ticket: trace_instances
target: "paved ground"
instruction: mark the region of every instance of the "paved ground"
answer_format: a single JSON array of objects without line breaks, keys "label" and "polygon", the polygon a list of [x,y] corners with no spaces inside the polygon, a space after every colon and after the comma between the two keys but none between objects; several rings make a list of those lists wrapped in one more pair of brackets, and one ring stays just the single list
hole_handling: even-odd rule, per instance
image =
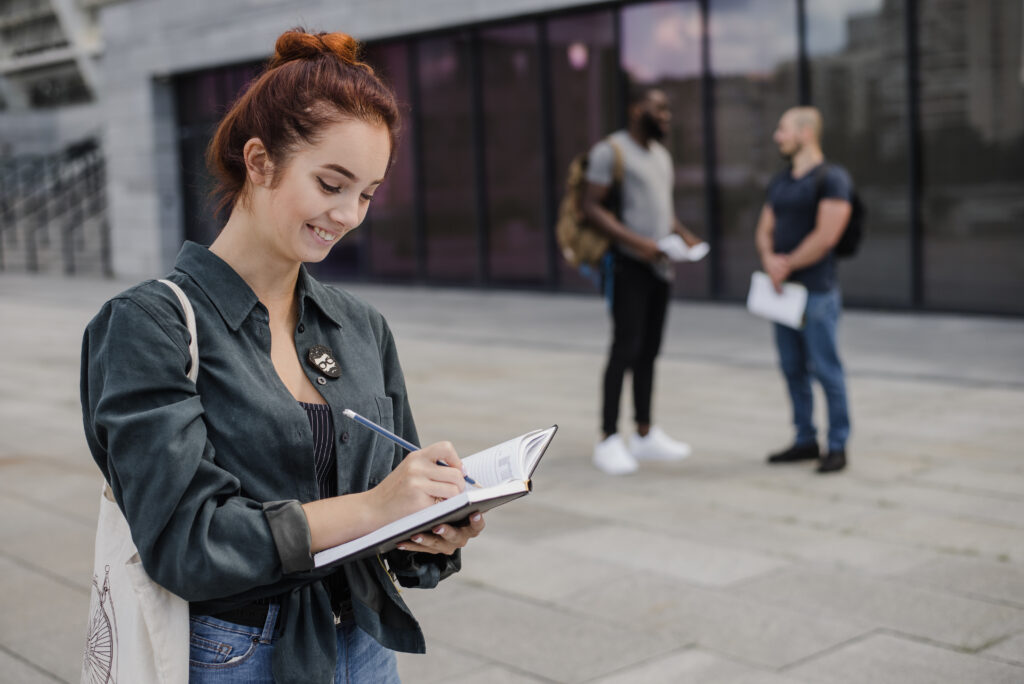
[{"label": "paved ground", "polygon": [[[395,328],[423,440],[452,439],[463,453],[555,421],[562,428],[536,476],[533,496],[490,514],[487,533],[467,550],[464,572],[433,592],[405,591],[427,634],[429,654],[399,659],[406,684],[577,682],[818,683],[1023,682],[1024,674],[1024,320],[853,312],[844,318],[842,333],[855,426],[851,468],[840,476],[818,477],[807,467],[767,468],[764,453],[789,441],[788,413],[767,326],[733,305],[674,304],[656,391],[656,415],[668,432],[692,442],[695,454],[680,465],[646,465],[634,477],[604,477],[588,464],[596,423],[598,377],[607,335],[607,321],[597,298],[359,286],[353,289],[380,307]],[[84,450],[77,397],[78,347],[83,324],[121,283],[0,275],[0,679],[4,682],[77,682],[86,614],[99,477]]]}]

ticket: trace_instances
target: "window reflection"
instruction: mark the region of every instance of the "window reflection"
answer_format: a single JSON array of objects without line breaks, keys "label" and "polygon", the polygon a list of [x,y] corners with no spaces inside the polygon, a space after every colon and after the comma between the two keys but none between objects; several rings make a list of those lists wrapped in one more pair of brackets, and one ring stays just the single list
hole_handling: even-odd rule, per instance
[{"label": "window reflection", "polygon": [[402,113],[402,129],[396,155],[385,181],[376,191],[364,226],[358,232],[364,233],[368,244],[370,272],[374,277],[412,279],[416,274],[416,238],[415,233],[413,124],[409,107],[408,44],[404,42],[369,46],[365,58],[394,91]]},{"label": "window reflection", "polygon": [[1022,3],[1018,0],[994,0],[990,2],[946,0],[919,4],[920,79],[924,177],[923,216],[925,236],[925,299],[928,306],[1024,314],[1024,301],[1020,297],[1024,259],[1024,97],[1024,51],[1022,47]]},{"label": "window reflection", "polygon": [[467,33],[425,39],[419,43],[420,110],[422,137],[421,145],[427,243],[427,276],[437,282],[468,282],[476,279],[478,258],[473,196],[475,192],[470,87],[469,43]]},{"label": "window reflection", "polygon": [[710,32],[711,67],[714,78],[716,137],[715,141],[722,230],[719,259],[723,296],[742,299],[746,295],[752,271],[760,267],[754,244],[754,228],[765,197],[765,188],[772,175],[783,166],[771,136],[782,111],[797,103],[797,48],[795,0],[719,0],[710,4],[709,28]]},{"label": "window reflection", "polygon": [[[706,238],[703,152],[704,136],[702,121],[701,60],[701,20],[698,2],[660,2],[625,7],[621,19],[622,35],[621,54],[622,66],[632,84],[662,89],[666,94],[672,106],[672,130],[665,144],[673,158],[675,175],[675,189],[674,196],[677,216],[689,229]],[[698,263],[677,266],[674,290],[685,296],[707,296],[710,292],[710,259]]]},{"label": "window reflection", "polygon": [[841,284],[847,301],[885,305],[909,305],[911,290],[909,221],[910,217],[906,112],[907,104],[903,4],[878,0],[806,0],[812,101],[821,111],[824,121],[823,148],[827,159],[847,168],[868,211],[866,229],[869,233],[856,257],[839,262]]},{"label": "window reflection", "polygon": [[[614,14],[609,9],[585,14],[550,19],[548,25],[553,119],[555,132],[555,163],[558,198],[564,194],[567,170],[573,157],[588,150],[593,144],[612,131],[616,125],[618,108],[616,74],[618,57],[615,47]],[[559,280],[561,289],[594,292],[594,285],[581,277],[559,257]]]},{"label": "window reflection", "polygon": [[484,110],[489,211],[489,277],[494,281],[542,284],[547,277],[546,233],[542,226],[542,162],[538,56],[538,30],[535,22],[480,31],[484,90]]}]

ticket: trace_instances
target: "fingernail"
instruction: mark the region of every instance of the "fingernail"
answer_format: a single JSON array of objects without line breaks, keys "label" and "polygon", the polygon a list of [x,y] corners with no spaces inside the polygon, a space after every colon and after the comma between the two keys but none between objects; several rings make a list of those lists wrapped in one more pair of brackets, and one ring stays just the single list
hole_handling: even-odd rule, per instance
[{"label": "fingernail", "polygon": [[438,534],[439,535],[443,534],[444,528],[443,526],[439,526],[433,530],[434,534]]},{"label": "fingernail", "polygon": [[481,514],[480,513],[476,513],[471,516],[471,520],[474,522],[479,522],[482,518]]},{"label": "fingernail", "polygon": [[403,545],[399,545],[396,547],[398,550],[405,551],[406,549],[407,548]]},{"label": "fingernail", "polygon": [[419,544],[423,541],[423,537],[421,536],[417,536],[412,538],[412,541],[418,544]]}]

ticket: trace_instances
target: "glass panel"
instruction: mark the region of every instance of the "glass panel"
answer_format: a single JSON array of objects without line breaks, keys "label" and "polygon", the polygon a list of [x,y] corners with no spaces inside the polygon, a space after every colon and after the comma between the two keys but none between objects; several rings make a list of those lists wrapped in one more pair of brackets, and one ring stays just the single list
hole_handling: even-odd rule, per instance
[{"label": "glass panel", "polygon": [[716,152],[722,235],[719,259],[723,297],[740,299],[746,297],[752,271],[760,267],[754,244],[754,231],[769,179],[782,167],[772,136],[777,121],[783,111],[798,102],[796,57],[797,51],[795,0],[718,0],[710,3],[711,67],[715,80]]},{"label": "glass panel", "polygon": [[489,204],[489,267],[491,280],[543,284],[547,275],[547,234],[542,224],[542,173],[541,124],[538,61],[538,34],[536,22],[483,30],[480,34],[484,89],[485,153],[487,164],[487,196]]},{"label": "glass panel", "polygon": [[409,111],[408,43],[392,43],[369,46],[365,53],[367,60],[393,89],[403,114],[402,128],[394,161],[385,181],[376,191],[364,226],[361,230],[368,242],[370,274],[375,277],[412,279],[416,274],[416,250],[414,188],[414,156],[411,115]]},{"label": "glass panel", "polygon": [[215,214],[216,202],[210,194],[215,184],[205,164],[205,151],[221,117],[263,67],[258,63],[209,70],[178,77],[175,81],[175,90],[185,227],[185,238],[208,246],[216,237],[228,215]]},{"label": "glass panel", "polygon": [[824,123],[823,148],[827,158],[847,168],[867,209],[864,240],[856,257],[838,261],[845,301],[853,303],[908,306],[911,302],[907,125],[906,58],[902,4],[877,0],[806,0],[812,101],[822,112]]},{"label": "glass panel", "polygon": [[[666,93],[672,108],[672,130],[665,144],[673,158],[675,174],[675,204],[677,217],[688,229],[707,239],[705,211],[701,74],[701,20],[698,2],[660,2],[625,7],[622,12],[622,65],[632,84],[659,88]],[[710,293],[710,259],[696,263],[677,266],[674,291],[685,296],[707,297]]]},{"label": "glass panel", "polygon": [[1022,47],[1022,2],[1018,0],[971,2],[964,0],[938,0],[919,4],[920,81],[924,176],[923,215],[925,235],[925,301],[929,307],[1024,314],[1024,169],[1024,51]]},{"label": "glass panel", "polygon": [[459,34],[428,39],[419,43],[419,71],[421,100],[423,185],[425,193],[428,277],[435,282],[470,282],[476,278],[478,270],[476,226],[474,211],[474,168],[468,34]]},{"label": "glass panel", "polygon": [[[566,176],[571,160],[578,154],[585,152],[596,142],[614,130],[617,122],[616,74],[618,65],[618,57],[615,47],[614,15],[610,9],[551,19],[548,23],[552,102],[555,136],[555,167],[557,175],[557,195],[559,199],[564,195]],[[559,257],[559,283],[562,290],[594,292],[596,287]]]}]

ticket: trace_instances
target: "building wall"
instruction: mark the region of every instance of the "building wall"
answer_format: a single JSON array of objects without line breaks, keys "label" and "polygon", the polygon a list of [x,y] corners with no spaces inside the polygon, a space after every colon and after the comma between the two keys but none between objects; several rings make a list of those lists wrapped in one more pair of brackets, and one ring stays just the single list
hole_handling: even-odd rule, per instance
[{"label": "building wall", "polygon": [[359,0],[347,2],[278,0],[178,0],[172,3],[155,0],[135,0],[103,9],[100,22],[105,47],[99,65],[102,81],[100,98],[104,130],[104,146],[108,156],[108,185],[115,275],[138,278],[162,272],[171,265],[182,232],[174,110],[167,77],[198,69],[262,59],[272,52],[273,41],[285,29],[301,25],[310,30],[342,30],[365,40],[584,4],[562,0],[430,0]]}]

